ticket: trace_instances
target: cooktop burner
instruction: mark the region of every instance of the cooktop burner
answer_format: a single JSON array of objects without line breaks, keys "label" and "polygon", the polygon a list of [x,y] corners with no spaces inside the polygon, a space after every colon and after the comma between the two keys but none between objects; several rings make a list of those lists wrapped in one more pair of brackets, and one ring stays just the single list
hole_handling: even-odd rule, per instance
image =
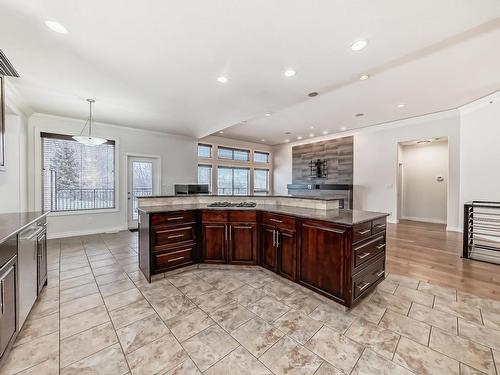
[{"label": "cooktop burner", "polygon": [[245,207],[249,208],[257,206],[255,202],[246,202],[232,203],[225,201],[223,202],[214,202],[208,205],[208,207]]}]

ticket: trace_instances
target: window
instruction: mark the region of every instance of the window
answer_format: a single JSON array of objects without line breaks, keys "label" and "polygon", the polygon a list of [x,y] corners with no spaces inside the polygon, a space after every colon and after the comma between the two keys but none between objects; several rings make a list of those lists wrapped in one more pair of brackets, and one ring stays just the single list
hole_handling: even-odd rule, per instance
[{"label": "window", "polygon": [[208,184],[209,186],[209,192],[213,191],[212,190],[211,182],[212,180],[212,166],[210,165],[198,165],[198,183],[201,184]]},{"label": "window", "polygon": [[249,195],[249,168],[222,167],[218,167],[217,172],[217,188],[218,194],[223,195]]},{"label": "window", "polygon": [[254,162],[263,163],[269,163],[269,153],[265,152],[255,151],[254,154]]},{"label": "window", "polygon": [[221,159],[235,160],[242,161],[248,161],[250,160],[249,156],[250,154],[250,150],[235,149],[224,147],[218,147],[218,158]]},{"label": "window", "polygon": [[212,156],[212,147],[211,145],[203,144],[198,144],[198,157],[209,158]]},{"label": "window", "polygon": [[254,194],[259,195],[267,195],[269,192],[269,170],[265,169],[254,169]]},{"label": "window", "polygon": [[114,161],[115,141],[109,141],[99,146],[86,146],[73,140],[71,136],[47,133],[41,133],[42,143],[42,197],[44,210],[59,211],[72,211],[96,209],[109,209],[115,207],[115,188]]}]

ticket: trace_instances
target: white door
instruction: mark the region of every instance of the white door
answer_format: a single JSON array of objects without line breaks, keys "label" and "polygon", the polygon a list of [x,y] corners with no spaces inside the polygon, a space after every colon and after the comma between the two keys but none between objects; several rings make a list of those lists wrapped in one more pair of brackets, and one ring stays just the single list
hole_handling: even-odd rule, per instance
[{"label": "white door", "polygon": [[149,157],[136,157],[128,156],[128,188],[127,192],[128,206],[128,224],[129,228],[137,228],[138,224],[138,214],[137,207],[138,201],[137,197],[144,196],[149,196],[158,194],[159,185],[158,166],[158,159]]}]

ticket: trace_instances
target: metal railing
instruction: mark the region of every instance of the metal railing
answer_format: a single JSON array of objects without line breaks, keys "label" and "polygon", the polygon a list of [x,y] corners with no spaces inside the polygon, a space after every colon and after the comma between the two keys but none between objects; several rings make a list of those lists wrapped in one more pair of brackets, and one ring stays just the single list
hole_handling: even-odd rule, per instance
[{"label": "metal railing", "polygon": [[66,211],[83,210],[98,209],[115,208],[115,190],[112,188],[82,188],[60,189],[56,188],[51,192],[50,209],[52,211]]},{"label": "metal railing", "polygon": [[466,258],[500,264],[500,202],[474,201],[464,205],[464,223],[463,246],[463,257]]},{"label": "metal railing", "polygon": [[217,189],[218,195],[249,195],[249,189],[247,188],[219,188]]},{"label": "metal railing", "polygon": [[138,210],[137,212],[138,204],[138,197],[151,196],[152,196],[153,192],[152,188],[134,188],[132,191],[132,195],[133,195],[132,199],[133,219],[136,220],[138,219]]}]

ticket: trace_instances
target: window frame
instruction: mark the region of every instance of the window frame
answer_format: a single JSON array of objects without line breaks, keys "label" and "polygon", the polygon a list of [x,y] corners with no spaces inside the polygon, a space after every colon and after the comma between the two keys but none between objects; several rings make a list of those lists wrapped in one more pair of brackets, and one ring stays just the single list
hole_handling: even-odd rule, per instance
[{"label": "window frame", "polygon": [[[212,194],[213,190],[213,173],[214,167],[212,164],[198,163],[197,166],[197,177],[199,177],[199,174],[198,169],[201,167],[205,167],[210,168],[210,177],[209,190],[209,194]],[[198,178],[197,179],[197,183],[200,184],[200,182]]]},{"label": "window frame", "polygon": [[[200,158],[205,159],[209,159],[213,157],[213,150],[214,148],[212,144],[205,143],[199,142],[197,145],[197,157]],[[210,154],[207,158],[207,156],[200,156],[199,153],[199,146],[201,146],[208,147],[210,150]]]},{"label": "window frame", "polygon": [[55,211],[45,210],[44,187],[44,155],[43,138],[66,140],[68,141],[77,142],[72,135],[62,134],[49,130],[47,131],[39,131],[39,144],[39,151],[36,155],[40,156],[40,167],[39,182],[40,200],[39,202],[40,210],[45,212],[50,211],[50,216],[61,216],[85,214],[119,212],[120,208],[119,171],[117,167],[118,145],[117,140],[111,139],[105,136],[106,142],[102,144],[108,144],[113,145],[113,153],[112,151],[113,161],[112,165],[113,171],[113,207],[101,208],[90,208],[67,210]]},{"label": "window frame", "polygon": [[257,192],[259,193],[258,195],[262,194],[260,193],[265,193],[265,195],[269,195],[271,187],[270,184],[270,169],[266,168],[254,168],[252,169],[253,173],[253,177],[252,194],[255,195],[256,195],[255,184],[255,172],[258,171],[263,171],[267,172],[266,185],[266,191],[264,192]]},{"label": "window frame", "polygon": [[[270,163],[270,159],[271,155],[270,152],[266,151],[254,150],[253,153],[253,163],[255,163],[259,165],[269,165]],[[255,160],[255,154],[264,154],[267,156],[267,160],[264,162]],[[257,169],[259,169],[258,167]]]},{"label": "window frame", "polygon": [[[217,145],[217,157],[216,155],[217,160],[233,161],[238,162],[249,163],[251,160],[251,151],[250,149],[240,148],[226,147],[228,146]],[[247,153],[248,157],[246,160],[236,159],[234,157],[234,151],[238,151]],[[219,150],[222,149],[231,151],[231,158],[224,158],[219,156]]]},{"label": "window frame", "polygon": [[[252,168],[244,166],[240,166],[232,165],[234,166],[226,165],[217,165],[217,195],[224,196],[249,196],[252,188],[251,185],[251,172]],[[219,190],[218,182],[219,174],[219,169],[228,169],[232,171],[232,177],[231,186],[232,194],[219,194],[218,190]],[[234,194],[235,187],[234,182],[234,171],[235,169],[240,170],[245,170],[248,172],[247,177],[247,184],[248,188],[247,190],[247,194]]]}]

